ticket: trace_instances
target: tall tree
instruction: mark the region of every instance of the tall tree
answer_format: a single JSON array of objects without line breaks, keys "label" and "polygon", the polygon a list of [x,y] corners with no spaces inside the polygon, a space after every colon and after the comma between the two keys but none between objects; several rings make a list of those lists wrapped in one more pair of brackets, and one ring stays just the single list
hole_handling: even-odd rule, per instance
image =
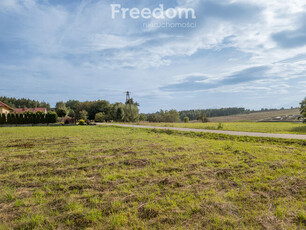
[{"label": "tall tree", "polygon": [[85,122],[88,118],[88,112],[86,110],[82,110],[81,112],[80,110],[79,117],[79,118],[85,120]]},{"label": "tall tree", "polygon": [[70,100],[66,102],[66,107],[74,111],[75,113],[77,109],[81,102],[77,100]]},{"label": "tall tree", "polygon": [[12,97],[8,97],[2,96],[0,97],[0,101],[1,101],[6,104],[14,108],[33,108],[42,107],[47,108],[48,112],[50,109],[50,105],[47,103],[43,101],[41,102],[24,98],[18,99]]},{"label": "tall tree", "polygon": [[306,96],[302,102],[300,102],[301,108],[300,106],[300,111],[304,119],[304,123],[306,123]]},{"label": "tall tree", "polygon": [[56,112],[59,117],[65,117],[67,115],[68,111],[68,110],[64,102],[57,102],[56,105]]}]

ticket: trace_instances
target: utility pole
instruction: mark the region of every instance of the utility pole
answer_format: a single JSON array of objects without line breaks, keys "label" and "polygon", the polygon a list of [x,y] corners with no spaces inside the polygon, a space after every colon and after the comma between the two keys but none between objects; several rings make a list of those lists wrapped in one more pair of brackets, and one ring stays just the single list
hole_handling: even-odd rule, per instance
[{"label": "utility pole", "polygon": [[125,92],[126,94],[125,110],[125,122],[127,122],[127,105],[129,104],[130,113],[131,113],[132,122],[134,122],[134,118],[132,110],[132,102],[130,96],[130,92],[129,91]]}]

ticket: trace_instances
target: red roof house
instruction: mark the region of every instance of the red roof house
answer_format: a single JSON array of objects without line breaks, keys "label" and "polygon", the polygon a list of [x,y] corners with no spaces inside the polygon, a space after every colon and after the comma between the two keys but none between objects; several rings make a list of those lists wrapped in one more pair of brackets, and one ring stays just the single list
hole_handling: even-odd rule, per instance
[{"label": "red roof house", "polygon": [[0,114],[4,113],[5,114],[9,113],[14,111],[14,109],[4,103],[0,101]]},{"label": "red roof house", "polygon": [[37,112],[41,112],[46,114],[47,112],[47,108],[17,108],[15,109],[11,107],[0,101],[0,114],[5,113],[3,114],[13,113],[17,113],[22,114],[26,112],[31,112],[35,113]]},{"label": "red roof house", "polygon": [[42,112],[46,114],[47,113],[47,109],[45,108],[18,108],[14,109],[14,112],[17,113],[22,114],[26,112],[32,112],[34,113],[38,112]]}]

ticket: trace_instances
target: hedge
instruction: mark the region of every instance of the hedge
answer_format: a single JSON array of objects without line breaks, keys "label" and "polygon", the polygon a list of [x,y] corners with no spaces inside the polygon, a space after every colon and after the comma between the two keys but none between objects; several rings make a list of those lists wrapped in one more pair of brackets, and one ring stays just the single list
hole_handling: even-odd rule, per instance
[{"label": "hedge", "polygon": [[0,114],[0,124],[41,124],[48,123],[46,124],[52,123],[56,123],[57,121],[57,114],[53,112],[49,112],[46,114],[45,114],[41,112],[34,113],[30,112],[27,112],[23,114],[17,114],[13,113],[7,114],[7,116],[4,114]]},{"label": "hedge", "polygon": [[0,114],[0,124],[6,124],[6,118],[5,114]]}]

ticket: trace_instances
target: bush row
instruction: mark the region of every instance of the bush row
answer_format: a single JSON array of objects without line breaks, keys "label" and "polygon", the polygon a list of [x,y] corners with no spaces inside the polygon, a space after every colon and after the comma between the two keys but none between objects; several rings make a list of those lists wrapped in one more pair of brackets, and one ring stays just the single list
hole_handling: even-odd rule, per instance
[{"label": "bush row", "polygon": [[27,112],[23,114],[17,114],[13,113],[7,114],[7,116],[4,114],[0,114],[0,124],[43,124],[56,123],[57,121],[57,114],[53,112],[49,112],[46,114],[39,112],[35,113]]}]

